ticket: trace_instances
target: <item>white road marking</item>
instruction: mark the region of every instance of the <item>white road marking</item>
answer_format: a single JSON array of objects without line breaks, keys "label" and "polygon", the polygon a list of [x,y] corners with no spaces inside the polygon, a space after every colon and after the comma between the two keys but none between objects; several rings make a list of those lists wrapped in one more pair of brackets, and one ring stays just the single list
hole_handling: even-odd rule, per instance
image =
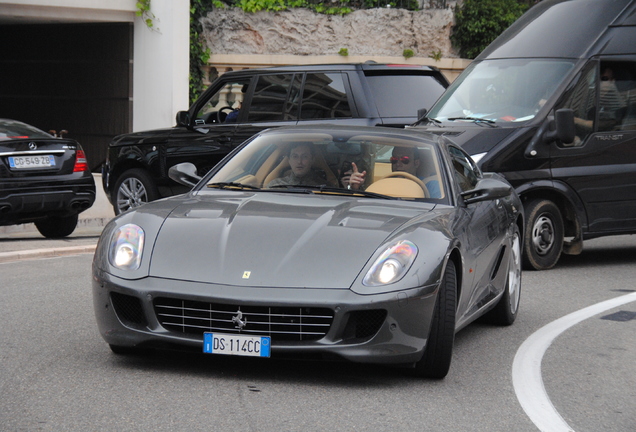
[{"label": "white road marking", "polygon": [[578,323],[593,316],[608,310],[636,300],[636,292],[605,301],[574,312],[555,321],[543,327],[533,334],[520,346],[513,361],[512,374],[513,385],[518,399],[523,409],[535,425],[543,432],[573,432],[573,430],[556,410],[549,398],[545,389],[541,374],[541,364],[543,355],[556,337]]}]

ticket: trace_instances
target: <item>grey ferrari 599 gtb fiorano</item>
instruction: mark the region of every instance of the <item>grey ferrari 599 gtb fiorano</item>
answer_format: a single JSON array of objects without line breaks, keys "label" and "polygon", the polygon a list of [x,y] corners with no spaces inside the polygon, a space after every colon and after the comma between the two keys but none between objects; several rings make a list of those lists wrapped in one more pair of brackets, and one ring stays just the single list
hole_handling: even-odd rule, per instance
[{"label": "grey ferrari 599 gtb fiorano", "polygon": [[171,178],[194,187],[190,193],[152,202],[119,215],[105,227],[96,250],[93,265],[93,289],[95,313],[100,332],[115,354],[162,348],[196,349],[210,354],[264,357],[304,354],[362,362],[410,366],[417,376],[443,378],[449,372],[455,333],[481,316],[501,325],[512,325],[518,312],[521,282],[522,205],[511,186],[497,174],[482,173],[465,152],[446,138],[421,132],[383,128],[318,126],[274,129],[258,134],[229,155],[201,180],[190,163],[172,166]]}]

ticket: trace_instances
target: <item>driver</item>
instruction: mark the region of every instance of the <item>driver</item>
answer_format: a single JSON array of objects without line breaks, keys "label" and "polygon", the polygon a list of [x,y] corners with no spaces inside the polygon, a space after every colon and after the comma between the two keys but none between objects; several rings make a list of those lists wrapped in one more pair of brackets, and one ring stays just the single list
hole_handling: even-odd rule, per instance
[{"label": "driver", "polygon": [[313,145],[308,143],[295,143],[291,145],[289,156],[289,163],[292,171],[289,175],[272,180],[267,186],[269,188],[277,186],[288,185],[296,185],[319,186],[327,184],[326,180],[315,173],[312,168],[315,158],[315,150]]},{"label": "driver", "polygon": [[[405,172],[413,175],[419,178],[417,174],[420,164],[419,153],[414,148],[408,147],[394,147],[390,161],[392,165],[392,172]],[[441,198],[441,194],[439,182],[436,180],[431,180],[425,183],[431,198]]]}]

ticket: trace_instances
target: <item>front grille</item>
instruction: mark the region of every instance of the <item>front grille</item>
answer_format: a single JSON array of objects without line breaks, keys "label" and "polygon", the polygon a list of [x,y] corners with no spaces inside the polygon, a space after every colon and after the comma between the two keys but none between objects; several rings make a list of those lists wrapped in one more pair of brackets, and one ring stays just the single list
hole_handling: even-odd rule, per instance
[{"label": "front grille", "polygon": [[[308,341],[322,339],[330,328],[333,318],[333,311],[326,308],[298,307],[277,307],[234,305],[212,303],[165,298],[155,298],[154,303],[154,310],[160,324],[168,330],[186,334],[201,335],[205,332],[220,332],[233,334],[258,335],[271,336],[272,341]],[[243,328],[239,330],[239,320],[246,324]]]}]

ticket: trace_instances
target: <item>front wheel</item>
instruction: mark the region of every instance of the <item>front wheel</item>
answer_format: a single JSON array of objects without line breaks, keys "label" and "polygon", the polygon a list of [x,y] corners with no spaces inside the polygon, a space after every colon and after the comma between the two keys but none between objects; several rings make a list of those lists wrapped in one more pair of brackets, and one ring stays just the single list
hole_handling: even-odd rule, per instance
[{"label": "front wheel", "polygon": [[422,359],[415,364],[415,375],[426,378],[441,379],[447,375],[450,368],[454,343],[457,290],[457,280],[456,269],[453,261],[448,261],[437,297],[429,335]]},{"label": "front wheel", "polygon": [[35,226],[42,235],[47,238],[61,238],[69,236],[76,228],[78,221],[78,214],[72,215],[74,216],[60,217],[50,216],[45,219],[36,221]]},{"label": "front wheel", "polygon": [[126,171],[122,174],[117,181],[113,193],[113,205],[115,214],[118,215],[123,212],[140,206],[148,202],[153,201],[159,198],[157,188],[154,182],[148,173],[142,169],[137,168]]},{"label": "front wheel", "polygon": [[517,315],[520,301],[522,264],[521,263],[521,238],[518,227],[515,227],[510,247],[508,263],[506,283],[503,295],[493,310],[488,313],[488,317],[493,324],[506,326],[513,324]]},{"label": "front wheel", "polygon": [[558,208],[552,201],[540,199],[528,201],[524,205],[527,227],[525,231],[524,242],[523,264],[525,269],[544,270],[554,267],[560,257],[563,246],[564,234],[563,220],[560,212]]}]

